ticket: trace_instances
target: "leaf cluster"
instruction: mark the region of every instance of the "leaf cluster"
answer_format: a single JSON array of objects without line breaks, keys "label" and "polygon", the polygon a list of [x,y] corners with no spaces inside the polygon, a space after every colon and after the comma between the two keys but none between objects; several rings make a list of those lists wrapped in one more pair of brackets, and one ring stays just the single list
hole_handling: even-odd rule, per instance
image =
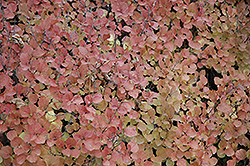
[{"label": "leaf cluster", "polygon": [[88,0],[66,1],[57,0],[41,1],[12,0],[0,2],[0,115],[0,165],[113,165],[176,165],[180,166],[215,165],[223,162],[229,165],[249,164],[250,146],[250,101],[249,97],[250,79],[250,47],[249,4],[243,1],[203,0],[199,1],[181,0],[146,0]]}]

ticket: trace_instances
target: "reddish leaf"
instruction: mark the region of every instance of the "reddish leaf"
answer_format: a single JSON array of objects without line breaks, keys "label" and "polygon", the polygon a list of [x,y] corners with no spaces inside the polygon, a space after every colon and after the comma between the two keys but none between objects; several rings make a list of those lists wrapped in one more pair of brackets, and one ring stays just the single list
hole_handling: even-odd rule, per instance
[{"label": "reddish leaf", "polygon": [[71,37],[72,42],[77,42],[79,39],[79,37],[77,33],[72,32]]},{"label": "reddish leaf", "polygon": [[237,120],[234,120],[233,125],[234,123],[235,127],[240,127],[242,125],[241,121]]},{"label": "reddish leaf", "polygon": [[241,135],[248,133],[247,132],[247,127],[242,125],[238,128],[238,134]]},{"label": "reddish leaf", "polygon": [[227,166],[235,166],[236,164],[236,159],[232,160],[228,160],[227,162]]},{"label": "reddish leaf", "polygon": [[116,98],[112,98],[111,102],[108,104],[110,104],[110,108],[113,109],[117,109],[118,107],[118,100]]},{"label": "reddish leaf", "polygon": [[238,150],[236,152],[236,158],[240,160],[244,160],[247,156],[246,150],[242,149]]},{"label": "reddish leaf", "polygon": [[0,132],[4,132],[8,130],[8,129],[5,124],[0,124]]},{"label": "reddish leaf", "polygon": [[59,42],[61,38],[59,36],[55,36],[52,40],[53,43],[58,43]]},{"label": "reddish leaf", "polygon": [[129,81],[125,81],[123,84],[123,85],[127,91],[129,91],[133,89],[134,87],[134,86],[133,82]]},{"label": "reddish leaf", "polygon": [[200,50],[201,46],[202,46],[199,42],[191,40],[189,40],[189,44],[191,48],[198,50]]},{"label": "reddish leaf", "polygon": [[26,155],[25,154],[21,154],[21,155],[15,157],[16,162],[21,165],[22,164],[24,163],[26,159]]},{"label": "reddish leaf", "polygon": [[69,148],[69,149],[75,146],[76,144],[76,142],[74,138],[70,137],[66,140],[66,142],[65,143],[67,148]]},{"label": "reddish leaf", "polygon": [[231,107],[228,103],[224,103],[224,102],[220,104],[219,103],[218,109],[219,111],[229,114],[233,112],[233,111]]},{"label": "reddish leaf", "polygon": [[132,137],[136,135],[137,135],[137,133],[134,127],[127,127],[127,129],[126,127],[124,131],[125,135],[126,135],[130,137]]},{"label": "reddish leaf", "polygon": [[16,155],[20,155],[25,153],[25,151],[23,147],[19,147],[15,149],[14,148],[14,152]]},{"label": "reddish leaf", "polygon": [[86,110],[90,112],[91,113],[95,114],[96,112],[96,110],[92,107],[86,107]]},{"label": "reddish leaf", "polygon": [[40,155],[41,153],[41,147],[43,146],[39,145],[36,145],[33,150],[32,152],[37,155]]},{"label": "reddish leaf", "polygon": [[133,110],[131,111],[130,112],[128,115],[129,118],[132,119],[137,119],[139,116],[138,112]]},{"label": "reddish leaf", "polygon": [[10,141],[14,139],[17,135],[17,132],[14,130],[12,130],[7,133],[7,137]]},{"label": "reddish leaf", "polygon": [[9,158],[10,156],[11,158],[13,151],[12,153],[12,148],[9,146],[3,146],[0,151],[0,156],[4,158],[5,159]]},{"label": "reddish leaf", "polygon": [[34,77],[40,82],[44,84],[47,84],[48,82],[48,78],[46,78],[47,76],[35,74]]},{"label": "reddish leaf", "polygon": [[71,150],[68,148],[64,149],[63,148],[62,152],[64,155],[69,157],[71,154]]},{"label": "reddish leaf", "polygon": [[234,151],[230,146],[229,148],[225,149],[225,153],[227,156],[231,156],[234,155]]},{"label": "reddish leaf", "polygon": [[177,37],[174,42],[175,45],[179,47],[181,47],[184,40],[179,37]]},{"label": "reddish leaf", "polygon": [[88,96],[85,96],[84,100],[87,106],[91,104],[93,100],[91,95],[86,95]]},{"label": "reddish leaf", "polygon": [[20,55],[21,67],[22,65],[22,70],[26,70],[29,69],[30,65],[29,63],[30,59],[29,55],[25,53],[23,53]]},{"label": "reddish leaf", "polygon": [[128,93],[129,95],[135,99],[136,99],[141,91],[142,90],[136,89],[132,89],[134,90],[130,90]]},{"label": "reddish leaf", "polygon": [[53,87],[57,87],[59,85],[57,85],[55,80],[51,79],[48,80],[48,85],[49,85]]},{"label": "reddish leaf", "polygon": [[186,166],[187,165],[187,161],[184,159],[182,158],[177,161],[177,166]]},{"label": "reddish leaf", "polygon": [[213,156],[210,160],[210,164],[212,165],[216,165],[216,164],[218,161],[218,159],[214,157]]},{"label": "reddish leaf", "polygon": [[32,151],[30,155],[27,156],[27,160],[31,163],[35,163],[37,161],[38,157],[33,151]]},{"label": "reddish leaf", "polygon": [[154,163],[150,161],[145,161],[144,164],[144,166],[154,166]]},{"label": "reddish leaf", "polygon": [[113,116],[114,112],[113,109],[112,109],[108,107],[107,109],[106,107],[105,114],[105,119],[108,121],[110,121]]},{"label": "reddish leaf", "polygon": [[84,142],[85,148],[89,150],[89,151],[93,151],[95,148],[94,142],[90,139],[89,139],[85,141]]},{"label": "reddish leaf", "polygon": [[71,156],[75,158],[78,158],[80,155],[81,151],[78,149],[75,149],[71,150]]},{"label": "reddish leaf", "polygon": [[99,93],[95,93],[92,98],[93,99],[93,103],[99,103],[103,100],[102,96],[103,95]]},{"label": "reddish leaf", "polygon": [[198,149],[199,147],[198,142],[194,140],[192,140],[189,144],[189,146],[193,149]]},{"label": "reddish leaf", "polygon": [[174,44],[171,40],[170,42],[164,44],[165,49],[166,48],[171,52],[172,52],[174,48]]},{"label": "reddish leaf", "polygon": [[30,115],[30,111],[29,107],[25,106],[22,106],[19,110],[21,117],[29,117]]},{"label": "reddish leaf", "polygon": [[48,105],[50,101],[49,100],[49,99],[44,96],[41,96],[39,99],[38,104],[41,110],[42,108],[42,110],[45,109]]},{"label": "reddish leaf", "polygon": [[94,119],[94,114],[91,112],[84,115],[84,117],[88,120],[89,120],[93,121]]},{"label": "reddish leaf", "polygon": [[52,139],[58,139],[62,136],[62,132],[58,129],[55,129],[49,133],[49,137]]},{"label": "reddish leaf", "polygon": [[17,9],[17,5],[15,3],[11,3],[9,4],[8,4],[7,8],[10,9],[11,12],[15,12]]},{"label": "reddish leaf", "polygon": [[135,153],[139,150],[139,147],[137,143],[133,141],[130,141],[127,146],[128,146],[128,150],[129,150]]},{"label": "reddish leaf", "polygon": [[129,26],[125,26],[121,29],[126,32],[131,32],[131,28]]},{"label": "reddish leaf", "polygon": [[0,79],[1,77],[0,82],[0,87],[7,86],[8,86],[8,85],[13,83],[13,81],[8,75],[0,73]]},{"label": "reddish leaf", "polygon": [[57,139],[55,143],[56,145],[59,149],[63,149],[64,145],[64,141],[60,139]]},{"label": "reddish leaf", "polygon": [[78,105],[79,105],[84,102],[83,101],[83,100],[81,96],[77,95],[75,95],[72,100],[72,102]]},{"label": "reddish leaf", "polygon": [[50,139],[49,138],[46,142],[49,147],[52,147],[55,143],[57,141]]},{"label": "reddish leaf", "polygon": [[79,50],[82,55],[85,56],[89,53],[88,52],[86,48],[79,46]]},{"label": "reddish leaf", "polygon": [[130,156],[126,153],[125,155],[122,155],[122,159],[125,165],[126,163],[126,165],[130,164],[131,160]]},{"label": "reddish leaf", "polygon": [[112,64],[108,63],[106,64],[105,64],[102,66],[100,68],[102,72],[107,73],[111,70],[111,65]]},{"label": "reddish leaf", "polygon": [[15,14],[9,9],[4,9],[5,17],[8,19],[13,19],[15,16]]},{"label": "reddish leaf", "polygon": [[19,137],[15,137],[12,141],[11,139],[11,145],[14,149],[15,148],[19,146],[23,143],[25,142]]},{"label": "reddish leaf", "polygon": [[30,103],[34,104],[35,103],[37,102],[38,98],[38,96],[37,95],[33,93],[29,93],[28,96]]},{"label": "reddish leaf", "polygon": [[5,99],[5,95],[1,94],[3,95],[0,95],[0,103],[3,103]]},{"label": "reddish leaf", "polygon": [[34,50],[32,55],[35,57],[39,57],[43,56],[46,52],[39,47],[35,50]]},{"label": "reddish leaf", "polygon": [[196,136],[196,132],[193,128],[189,128],[187,132],[185,133],[189,136],[192,137],[192,138]]},{"label": "reddish leaf", "polygon": [[112,152],[112,157],[110,157],[114,160],[118,161],[122,156],[120,153],[115,150]]},{"label": "reddish leaf", "polygon": [[39,135],[35,141],[35,143],[40,144],[44,144],[46,140],[46,139],[44,135]]}]

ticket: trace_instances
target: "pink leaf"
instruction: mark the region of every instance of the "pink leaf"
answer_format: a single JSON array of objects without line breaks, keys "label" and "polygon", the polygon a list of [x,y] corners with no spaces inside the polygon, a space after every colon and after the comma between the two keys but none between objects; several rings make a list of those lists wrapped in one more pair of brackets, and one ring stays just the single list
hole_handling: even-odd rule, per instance
[{"label": "pink leaf", "polygon": [[127,127],[127,129],[126,127],[124,131],[125,135],[126,135],[130,137],[132,137],[136,135],[137,135],[137,133],[134,127]]},{"label": "pink leaf", "polygon": [[85,118],[89,120],[94,120],[94,116],[93,113],[88,113],[84,115]]},{"label": "pink leaf", "polygon": [[244,160],[247,156],[246,150],[242,149],[241,149],[237,151],[236,152],[236,158],[240,160]]},{"label": "pink leaf", "polygon": [[181,47],[183,42],[183,40],[179,37],[175,39],[174,44],[179,47]]},{"label": "pink leaf", "polygon": [[10,9],[4,9],[4,13],[6,18],[9,19],[13,19],[15,15],[14,14]]},{"label": "pink leaf", "polygon": [[41,109],[45,109],[48,105],[50,103],[49,99],[44,96],[41,96],[38,102],[38,104]]},{"label": "pink leaf", "polygon": [[186,166],[187,164],[186,160],[182,158],[177,161],[177,166]]},{"label": "pink leaf", "polygon": [[32,163],[35,163],[36,162],[38,157],[37,156],[33,151],[32,151],[30,155],[27,156],[27,160]]},{"label": "pink leaf", "polygon": [[84,99],[87,106],[91,104],[93,100],[91,95],[87,95],[87,97],[86,95]]},{"label": "pink leaf", "polygon": [[25,53],[23,53],[20,55],[21,67],[22,65],[22,70],[26,70],[29,69],[30,65],[29,63],[30,59],[29,55]]},{"label": "pink leaf", "polygon": [[24,154],[22,154],[20,155],[15,158],[17,163],[21,165],[22,164],[24,163],[26,159],[26,155]]},{"label": "pink leaf", "polygon": [[231,107],[228,103],[221,103],[220,105],[219,103],[218,110],[225,113],[229,113],[228,114],[233,112],[232,108]]},{"label": "pink leaf", "polygon": [[30,115],[30,111],[29,107],[25,106],[22,106],[19,110],[19,112],[22,118],[23,117],[29,117]]},{"label": "pink leaf", "polygon": [[37,49],[33,51],[33,56],[35,57],[39,57],[43,56],[46,52],[47,51],[42,50],[39,46]]},{"label": "pink leaf", "polygon": [[85,107],[86,109],[87,110],[92,113],[95,114],[96,112],[96,110],[92,107]]},{"label": "pink leaf", "polygon": [[73,103],[78,104],[76,105],[81,105],[79,104],[83,103],[83,100],[81,96],[79,95],[75,95],[73,98]]},{"label": "pink leaf", "polygon": [[141,91],[142,90],[136,89],[132,89],[134,90],[130,90],[128,93],[129,95],[135,99],[136,99]]},{"label": "pink leaf", "polygon": [[79,157],[81,152],[80,151],[79,149],[74,149],[72,150],[71,151],[71,155],[72,157],[77,158]]},{"label": "pink leaf", "polygon": [[10,156],[11,158],[13,151],[12,153],[12,148],[9,146],[3,146],[0,151],[0,156],[4,158],[5,159],[9,158]]},{"label": "pink leaf", "polygon": [[68,149],[63,149],[62,152],[64,155],[69,157],[71,154],[71,150],[67,148]]},{"label": "pink leaf", "polygon": [[192,137],[192,138],[196,136],[196,133],[194,129],[193,128],[189,128],[187,132],[185,133],[189,136]]},{"label": "pink leaf", "polygon": [[124,26],[122,29],[122,30],[127,32],[131,32],[131,28],[128,26]]},{"label": "pink leaf", "polygon": [[135,153],[139,150],[139,147],[137,143],[133,141],[130,141],[128,144],[128,150],[129,150]]},{"label": "pink leaf", "polygon": [[201,48],[201,44],[199,42],[195,41],[189,40],[189,44],[191,48],[198,50]]},{"label": "pink leaf", "polygon": [[150,161],[145,161],[144,164],[144,166],[154,166],[154,163]]},{"label": "pink leaf", "polygon": [[128,115],[130,119],[137,119],[139,115],[138,114],[136,111],[133,110],[131,111],[130,112]]},{"label": "pink leaf", "polygon": [[103,95],[99,93],[95,93],[92,98],[93,99],[93,103],[99,103],[103,100],[102,96]]},{"label": "pink leaf", "polygon": [[101,71],[105,73],[108,73],[111,69],[111,64],[109,63],[107,64],[105,64],[100,67]]},{"label": "pink leaf", "polygon": [[12,130],[7,133],[7,137],[10,141],[16,137],[17,136],[17,132],[14,130]]},{"label": "pink leaf", "polygon": [[10,9],[11,12],[15,12],[17,9],[17,5],[15,3],[11,3],[9,4],[8,4],[7,8]]},{"label": "pink leaf", "polygon": [[82,55],[85,56],[89,53],[88,52],[86,48],[79,46],[79,50]]},{"label": "pink leaf", "polygon": [[171,40],[170,42],[164,44],[164,47],[168,49],[168,50],[172,52],[174,48],[174,44]]},{"label": "pink leaf", "polygon": [[46,139],[44,135],[39,135],[35,141],[36,144],[44,144],[46,140]]}]

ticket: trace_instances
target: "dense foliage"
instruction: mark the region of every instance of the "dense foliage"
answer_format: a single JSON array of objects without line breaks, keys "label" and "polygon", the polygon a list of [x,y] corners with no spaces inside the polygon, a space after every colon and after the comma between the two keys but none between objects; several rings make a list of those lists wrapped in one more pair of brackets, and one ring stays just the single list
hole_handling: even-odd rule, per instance
[{"label": "dense foliage", "polygon": [[137,165],[143,166],[163,165],[194,166],[229,165],[249,165],[250,149],[250,101],[249,97],[250,77],[250,8],[247,1],[219,0],[95,0],[2,0],[0,16],[0,130],[1,134],[0,153],[0,165],[56,165]]}]

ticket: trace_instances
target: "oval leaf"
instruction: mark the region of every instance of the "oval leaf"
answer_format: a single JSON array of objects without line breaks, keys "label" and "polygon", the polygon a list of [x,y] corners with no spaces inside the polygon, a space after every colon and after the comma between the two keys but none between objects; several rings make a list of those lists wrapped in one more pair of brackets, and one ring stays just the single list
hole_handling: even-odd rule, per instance
[{"label": "oval leaf", "polygon": [[137,135],[137,133],[134,127],[127,127],[124,131],[125,135],[130,136],[128,137],[132,137],[136,135]]}]

